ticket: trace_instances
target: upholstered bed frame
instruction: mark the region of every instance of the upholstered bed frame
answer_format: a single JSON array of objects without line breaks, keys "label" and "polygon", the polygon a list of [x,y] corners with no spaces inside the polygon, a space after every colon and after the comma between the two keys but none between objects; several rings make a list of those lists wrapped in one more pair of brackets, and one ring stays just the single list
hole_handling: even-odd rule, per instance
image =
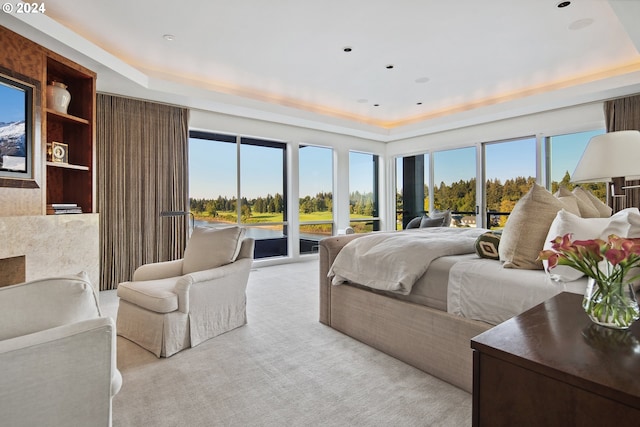
[{"label": "upholstered bed frame", "polygon": [[353,234],[332,237],[321,240],[319,250],[320,322],[417,368],[467,391],[471,393],[473,371],[470,339],[492,327],[489,324],[464,318],[431,308],[389,297],[360,288],[348,285],[332,286],[327,274],[336,256],[345,244],[363,235]]}]

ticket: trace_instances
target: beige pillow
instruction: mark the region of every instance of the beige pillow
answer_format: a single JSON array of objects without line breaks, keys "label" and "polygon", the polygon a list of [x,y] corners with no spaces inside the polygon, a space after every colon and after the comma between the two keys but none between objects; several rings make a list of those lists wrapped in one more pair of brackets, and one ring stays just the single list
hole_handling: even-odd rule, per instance
[{"label": "beige pillow", "polygon": [[576,198],[578,202],[578,206],[580,210],[580,216],[584,218],[596,218],[601,217],[599,212],[588,197],[584,191],[576,190],[576,189],[581,187],[575,187],[572,193]]},{"label": "beige pillow", "polygon": [[574,215],[581,216],[580,211],[578,204],[578,200],[575,195],[570,192],[569,190],[562,186],[560,186],[558,190],[554,195],[557,199],[561,201],[563,205],[563,208]]},{"label": "beige pillow", "polygon": [[188,274],[193,272],[206,270],[218,267],[233,262],[237,258],[244,235],[246,229],[236,226],[222,228],[196,227],[188,241],[183,260],[183,274]]},{"label": "beige pillow", "polygon": [[500,260],[504,262],[504,267],[522,269],[543,269],[542,262],[536,260],[543,247],[550,227],[557,214],[564,206],[561,202],[542,186],[534,184],[527,194],[520,199],[509,216],[502,234],[499,249]]},{"label": "beige pillow", "polygon": [[610,217],[612,213],[612,208],[603,202],[589,191],[588,191],[581,187],[575,187],[573,191],[574,195],[582,194],[584,195],[583,199],[588,199],[596,209],[599,213],[599,217],[604,218]]}]

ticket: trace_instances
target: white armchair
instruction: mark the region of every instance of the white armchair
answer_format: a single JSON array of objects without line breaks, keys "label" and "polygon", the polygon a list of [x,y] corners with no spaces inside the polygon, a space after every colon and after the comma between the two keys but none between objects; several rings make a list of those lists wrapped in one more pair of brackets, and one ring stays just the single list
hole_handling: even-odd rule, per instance
[{"label": "white armchair", "polygon": [[246,288],[253,259],[254,239],[244,237],[244,229],[239,227],[228,227],[221,229],[196,227],[188,242],[183,259],[143,265],[134,272],[133,281],[120,283],[117,292],[120,299],[117,318],[117,333],[160,357],[168,357],[183,349],[195,346],[213,337],[246,324]]},{"label": "white armchair", "polygon": [[72,425],[95,426],[111,426],[111,398],[118,392],[122,383],[122,378],[116,367],[115,326],[111,318],[101,316],[96,292],[86,276],[82,274],[77,276],[51,278],[0,288],[0,366],[2,370],[0,377],[0,421],[5,426],[65,426]]}]

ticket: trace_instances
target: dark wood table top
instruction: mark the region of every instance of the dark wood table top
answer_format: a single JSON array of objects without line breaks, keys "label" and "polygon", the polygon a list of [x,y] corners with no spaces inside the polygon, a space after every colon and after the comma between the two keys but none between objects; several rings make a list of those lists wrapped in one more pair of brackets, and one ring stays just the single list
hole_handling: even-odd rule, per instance
[{"label": "dark wood table top", "polygon": [[621,331],[594,325],[581,307],[582,295],[564,292],[501,324],[473,338],[470,346],[481,352],[528,369],[621,402],[640,409],[640,321],[636,321],[629,330]]}]

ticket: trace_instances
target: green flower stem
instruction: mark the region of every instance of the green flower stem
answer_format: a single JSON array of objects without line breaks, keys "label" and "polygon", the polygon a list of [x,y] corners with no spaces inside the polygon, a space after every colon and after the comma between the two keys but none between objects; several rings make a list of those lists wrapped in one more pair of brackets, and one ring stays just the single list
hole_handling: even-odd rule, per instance
[{"label": "green flower stem", "polygon": [[589,316],[591,316],[598,323],[610,325],[619,328],[628,328],[638,317],[638,306],[630,303],[629,298],[625,293],[625,289],[630,285],[619,282],[610,282],[604,281],[594,283],[591,295],[589,296],[585,295],[583,302],[583,307]]}]

